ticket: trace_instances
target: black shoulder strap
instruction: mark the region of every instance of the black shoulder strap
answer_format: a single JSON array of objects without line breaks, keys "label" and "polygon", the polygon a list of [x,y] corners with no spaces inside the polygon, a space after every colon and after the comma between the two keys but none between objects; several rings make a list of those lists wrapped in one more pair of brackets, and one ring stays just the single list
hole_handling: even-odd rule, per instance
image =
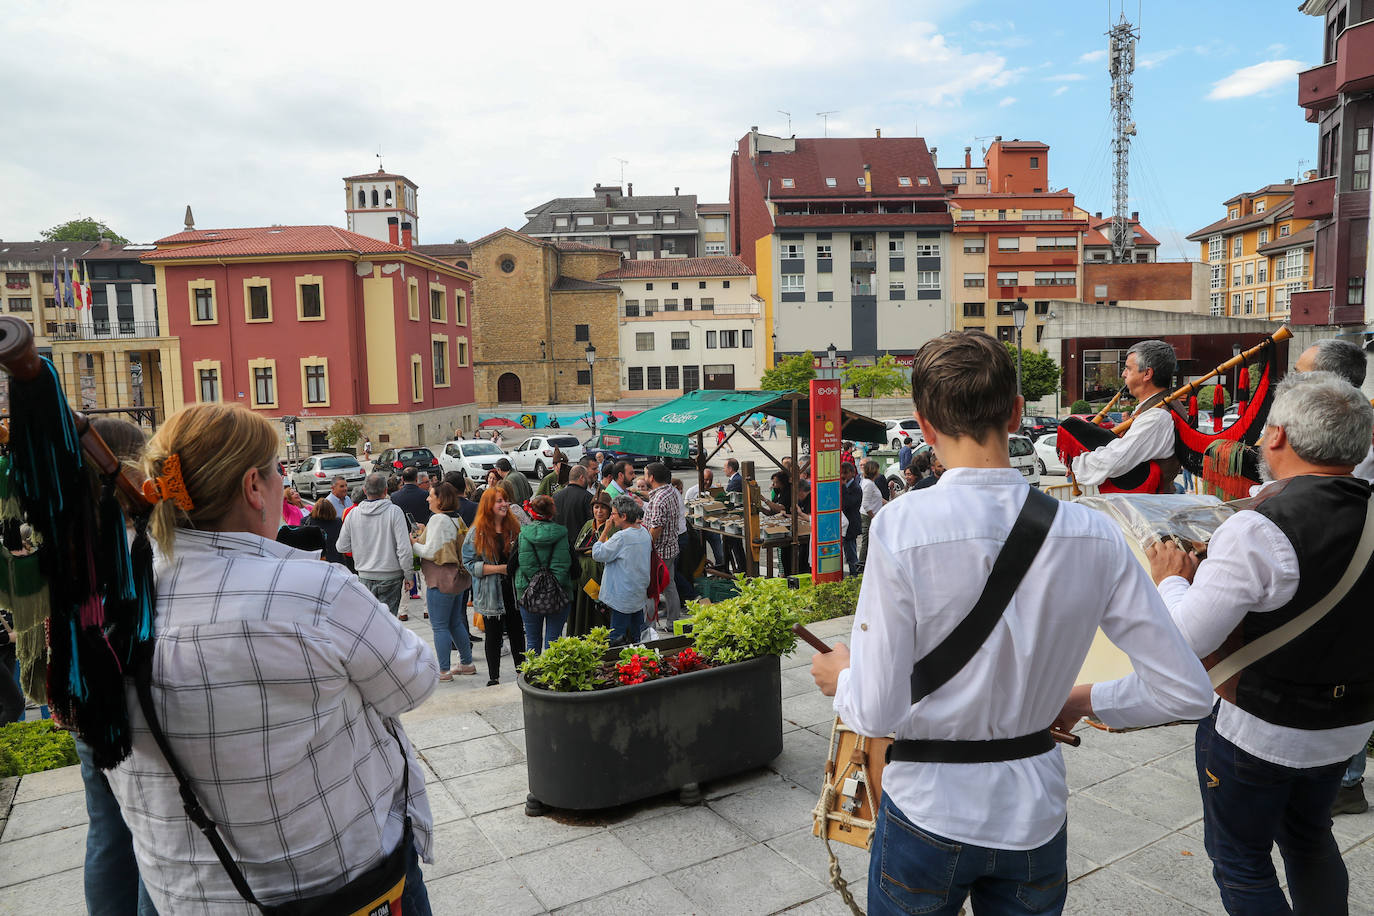
[{"label": "black shoulder strap", "polygon": [[911,701],[913,705],[937,690],[963,669],[991,634],[1044,542],[1057,511],[1058,500],[1030,487],[1026,500],[1006,541],[995,562],[982,592],[973,608],[944,640],[915,664],[911,677]]}]

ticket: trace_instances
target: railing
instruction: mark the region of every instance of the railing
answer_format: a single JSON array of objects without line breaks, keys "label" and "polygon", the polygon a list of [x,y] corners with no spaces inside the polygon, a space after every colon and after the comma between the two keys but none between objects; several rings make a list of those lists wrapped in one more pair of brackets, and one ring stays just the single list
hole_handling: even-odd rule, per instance
[{"label": "railing", "polygon": [[723,304],[717,304],[708,310],[718,315],[755,315],[760,314],[760,307],[758,303],[727,303]]},{"label": "railing", "polygon": [[850,263],[871,264],[876,264],[876,251],[870,250],[865,251],[850,251]]},{"label": "railing", "polygon": [[92,340],[161,337],[157,322],[142,322],[117,320],[88,324],[72,322],[60,322],[50,335],[54,340]]}]

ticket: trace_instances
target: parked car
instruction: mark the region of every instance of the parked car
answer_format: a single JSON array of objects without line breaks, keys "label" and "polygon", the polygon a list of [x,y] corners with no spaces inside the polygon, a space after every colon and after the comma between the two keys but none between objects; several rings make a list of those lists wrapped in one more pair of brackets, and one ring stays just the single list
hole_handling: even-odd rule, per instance
[{"label": "parked car", "polygon": [[1042,475],[1050,474],[1062,476],[1066,474],[1066,469],[1056,450],[1057,438],[1057,433],[1052,432],[1035,440],[1034,447],[1037,459],[1038,472]]},{"label": "parked car", "polygon": [[[1122,414],[1118,412],[1109,412],[1104,418],[1101,424],[1102,428],[1107,429],[1111,429],[1118,423],[1122,421]],[[1075,414],[1069,416],[1090,423],[1096,418],[1097,413],[1090,413],[1088,414]]]},{"label": "parked car", "polygon": [[291,484],[303,495],[314,501],[331,490],[333,478],[342,475],[351,489],[362,482],[365,475],[363,469],[356,456],[345,453],[323,453],[308,457],[300,463],[291,475]]},{"label": "parked car", "polygon": [[923,442],[923,436],[918,421],[913,416],[886,421],[887,438],[892,448],[899,449],[902,445],[903,438],[910,437],[914,445]]},{"label": "parked car", "polygon": [[379,471],[388,471],[398,474],[407,467],[413,467],[420,471],[440,471],[439,459],[427,447],[409,446],[397,448],[388,448],[379,453],[373,461],[373,469]]},{"label": "parked car", "polygon": [[1200,406],[1199,410],[1198,425],[1200,431],[1214,433],[1226,429],[1239,419],[1239,411],[1237,407],[1231,407],[1224,414],[1219,425],[1213,420],[1210,410],[1203,410]]},{"label": "parked car", "polygon": [[605,457],[613,461],[629,461],[634,468],[641,469],[651,462],[661,461],[670,468],[694,468],[698,450],[695,444],[690,445],[690,457],[686,459],[657,455],[647,455],[628,452],[617,447],[604,444],[604,436],[599,434],[583,443],[584,454],[604,453]]},{"label": "parked car", "polygon": [[1036,441],[1042,436],[1057,430],[1059,422],[1058,418],[1049,416],[1023,416],[1021,433]]},{"label": "parked car", "polygon": [[441,449],[439,459],[443,472],[462,472],[471,480],[482,482],[493,465],[507,454],[490,440],[482,439],[451,440]]},{"label": "parked car", "polygon": [[[1034,446],[1028,437],[1012,433],[1009,437],[1008,449],[1011,466],[1022,474],[1032,486],[1039,487],[1041,474]],[[890,483],[893,495],[905,491],[905,479],[897,461],[893,460],[883,472]],[[923,443],[913,448],[913,458],[932,449],[929,444]]]},{"label": "parked car", "polygon": [[507,453],[513,467],[527,475],[531,474],[537,479],[542,479],[548,472],[552,465],[552,458],[555,450],[559,450],[572,462],[578,461],[584,453],[582,442],[574,435],[552,435],[550,436],[533,436],[526,439]]}]

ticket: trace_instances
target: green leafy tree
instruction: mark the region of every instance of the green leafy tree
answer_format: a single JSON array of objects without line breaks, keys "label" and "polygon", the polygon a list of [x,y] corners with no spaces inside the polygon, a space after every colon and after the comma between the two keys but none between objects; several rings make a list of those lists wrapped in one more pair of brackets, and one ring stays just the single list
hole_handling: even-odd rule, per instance
[{"label": "green leafy tree", "polygon": [[86,241],[95,242],[106,239],[118,244],[127,244],[129,240],[117,233],[101,221],[91,218],[84,218],[61,223],[40,233],[44,241],[59,242]]},{"label": "green leafy tree", "polygon": [[[1022,349],[1022,390],[1024,398],[1029,402],[1057,393],[1061,383],[1061,369],[1045,352],[1026,349]],[[1015,362],[1017,349],[1011,342],[1003,342]]]},{"label": "green leafy tree", "polygon": [[1089,402],[1082,399],[1075,401],[1069,406],[1069,414],[1082,414],[1093,413],[1092,408]]},{"label": "green leafy tree", "polygon": [[[1212,409],[1214,394],[1217,385],[1208,385],[1199,389],[1197,393],[1199,414],[1209,414]],[[1233,404],[1230,389],[1222,384],[1221,389],[1224,406],[1229,408]]]},{"label": "green leafy tree", "polygon": [[764,390],[781,391],[808,391],[808,382],[816,377],[814,366],[814,354],[809,350],[804,353],[783,359],[776,365],[763,373],[759,387]]},{"label": "green leafy tree", "polygon": [[849,365],[842,371],[841,380],[844,387],[855,388],[859,396],[868,398],[870,402],[869,408],[871,413],[873,399],[880,397],[886,397],[910,390],[910,379],[892,355],[884,355],[873,365]]},{"label": "green leafy tree", "polygon": [[331,449],[338,451],[352,451],[361,437],[362,431],[362,424],[354,417],[344,417],[335,421],[327,428],[327,436]]}]

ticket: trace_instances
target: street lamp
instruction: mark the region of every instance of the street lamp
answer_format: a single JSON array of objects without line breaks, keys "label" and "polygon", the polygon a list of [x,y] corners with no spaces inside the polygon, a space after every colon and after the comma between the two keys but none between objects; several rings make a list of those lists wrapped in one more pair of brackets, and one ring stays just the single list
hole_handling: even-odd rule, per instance
[{"label": "street lamp", "polygon": [[1022,341],[1022,335],[1025,324],[1028,307],[1022,298],[1018,298],[1010,307],[1016,331],[1017,345],[1017,392],[1019,397],[1022,393],[1022,357],[1021,353]]},{"label": "street lamp", "polygon": [[585,356],[589,369],[589,380],[590,412],[593,438],[597,435],[594,378],[594,366],[596,358],[596,350],[595,345],[589,342],[585,350]]},{"label": "street lamp", "polygon": [[831,378],[838,378],[837,367],[837,347],[833,342],[828,346],[827,351],[831,372]]}]

